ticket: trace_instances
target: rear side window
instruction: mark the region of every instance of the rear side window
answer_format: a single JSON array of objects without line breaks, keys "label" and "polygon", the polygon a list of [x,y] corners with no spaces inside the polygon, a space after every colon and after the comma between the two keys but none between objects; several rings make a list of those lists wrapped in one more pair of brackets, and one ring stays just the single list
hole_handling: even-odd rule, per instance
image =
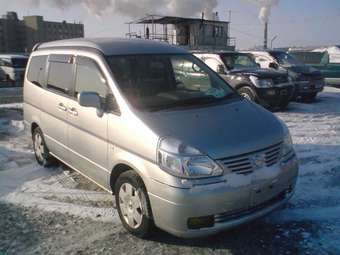
[{"label": "rear side window", "polygon": [[47,86],[48,88],[67,94],[70,92],[73,86],[74,77],[74,73],[73,56],[69,55],[51,55],[49,61],[49,70]]},{"label": "rear side window", "polygon": [[28,72],[27,77],[28,80],[34,84],[41,87],[44,87],[46,82],[46,66],[47,56],[35,56],[31,59]]}]

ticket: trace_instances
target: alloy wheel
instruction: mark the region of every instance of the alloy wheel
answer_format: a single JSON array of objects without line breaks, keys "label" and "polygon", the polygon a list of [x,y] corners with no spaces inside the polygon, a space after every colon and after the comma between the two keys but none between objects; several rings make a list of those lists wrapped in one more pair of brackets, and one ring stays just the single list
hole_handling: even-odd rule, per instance
[{"label": "alloy wheel", "polygon": [[44,159],[44,156],[45,152],[43,139],[42,138],[39,132],[35,134],[34,143],[34,150],[37,158],[41,161],[45,160]]},{"label": "alloy wheel", "polygon": [[121,212],[125,222],[131,227],[131,228],[136,229],[142,224],[143,214],[141,194],[142,193],[135,188],[135,187],[128,183],[125,183],[121,185],[119,192],[119,200]]}]

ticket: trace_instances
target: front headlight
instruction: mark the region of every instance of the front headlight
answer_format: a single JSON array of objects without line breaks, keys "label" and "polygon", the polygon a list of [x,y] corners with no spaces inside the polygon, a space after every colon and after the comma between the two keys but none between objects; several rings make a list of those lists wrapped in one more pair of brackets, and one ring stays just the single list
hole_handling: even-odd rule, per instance
[{"label": "front headlight", "polygon": [[215,162],[207,156],[202,153],[198,150],[190,146],[184,144],[178,140],[173,138],[164,138],[160,140],[158,149],[157,154],[157,160],[159,165],[162,169],[175,176],[183,178],[203,178],[208,177],[219,176],[223,174],[222,168]]},{"label": "front headlight", "polygon": [[274,83],[272,79],[259,79],[258,77],[254,76],[250,76],[250,79],[253,84],[257,87],[262,88],[269,88],[273,87]]},{"label": "front headlight", "polygon": [[293,83],[294,81],[292,77],[290,76],[288,76],[288,81],[289,83]]},{"label": "front headlight", "polygon": [[289,70],[288,71],[288,76],[293,80],[291,81],[295,81],[298,80],[300,75],[298,75],[300,74],[293,71]]},{"label": "front headlight", "polygon": [[285,136],[284,135],[282,150],[282,156],[284,156],[291,152],[293,149],[293,141],[288,128],[284,121],[282,119],[278,118],[278,119],[282,126],[283,127]]},{"label": "front headlight", "polygon": [[288,133],[285,137],[283,142],[282,155],[284,156],[291,152],[293,149],[293,144],[292,139],[290,134]]}]

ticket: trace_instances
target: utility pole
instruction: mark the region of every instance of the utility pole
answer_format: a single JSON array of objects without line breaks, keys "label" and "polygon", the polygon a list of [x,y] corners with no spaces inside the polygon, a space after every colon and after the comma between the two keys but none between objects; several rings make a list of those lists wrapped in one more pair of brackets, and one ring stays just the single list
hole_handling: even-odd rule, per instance
[{"label": "utility pole", "polygon": [[268,48],[268,21],[266,21],[264,25],[264,43],[263,48],[266,49]]},{"label": "utility pole", "polygon": [[273,49],[273,43],[278,37],[278,35],[275,35],[271,40],[271,49]]}]

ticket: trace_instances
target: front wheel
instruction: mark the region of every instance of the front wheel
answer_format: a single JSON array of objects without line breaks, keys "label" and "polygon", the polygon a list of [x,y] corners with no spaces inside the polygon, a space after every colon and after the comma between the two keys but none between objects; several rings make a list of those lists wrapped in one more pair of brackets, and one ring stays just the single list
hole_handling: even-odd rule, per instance
[{"label": "front wheel", "polygon": [[240,87],[242,88],[238,89],[238,93],[242,96],[250,101],[254,101],[255,103],[256,99],[256,95],[254,91],[249,87]]},{"label": "front wheel", "polygon": [[279,105],[279,109],[282,110],[286,110],[290,102],[287,100],[288,101],[281,102]]},{"label": "front wheel", "polygon": [[303,97],[303,100],[306,101],[314,101],[316,99],[317,95],[317,93],[312,93],[310,94],[309,94]]},{"label": "front wheel", "polygon": [[153,228],[152,214],[150,205],[145,186],[142,180],[134,171],[130,170],[125,172],[120,175],[116,183],[115,188],[115,198],[119,216],[121,220],[123,225],[129,232],[138,237],[143,238],[150,236]]}]

